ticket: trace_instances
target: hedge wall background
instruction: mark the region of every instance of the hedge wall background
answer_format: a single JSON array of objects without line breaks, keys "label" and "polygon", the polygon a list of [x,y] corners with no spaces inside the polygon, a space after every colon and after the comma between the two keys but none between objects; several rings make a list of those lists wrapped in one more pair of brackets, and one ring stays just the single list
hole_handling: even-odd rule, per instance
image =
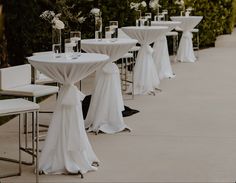
[{"label": "hedge wall background", "polygon": [[[70,30],[81,29],[83,38],[90,38],[94,37],[94,18],[88,15],[90,10],[94,7],[100,8],[102,12],[103,22],[103,26],[108,25],[108,20],[119,20],[119,27],[131,25],[134,25],[136,14],[135,10],[130,10],[129,6],[130,2],[140,2],[140,0],[19,0],[0,1],[0,5],[3,4],[5,35],[0,36],[0,57],[1,67],[7,62],[11,65],[18,65],[23,63],[26,61],[25,57],[30,56],[33,52],[49,50],[51,49],[51,26],[38,16],[45,10],[52,10],[58,13],[62,13],[61,19],[66,22],[67,28],[63,31],[66,35]],[[236,21],[235,13],[236,11],[236,0],[219,0],[215,1],[203,0],[186,0],[186,6],[192,6],[194,9],[191,15],[200,15],[204,17],[198,27],[200,30],[200,44],[201,48],[214,46],[215,39],[218,35],[231,33]],[[168,9],[169,13],[169,16],[175,15],[179,15],[181,10],[174,2],[174,0],[159,0],[162,7],[161,9]],[[69,10],[72,14],[76,14],[79,11],[83,11],[82,16],[88,16],[85,22],[81,25],[69,19],[66,14],[66,10]],[[151,11],[149,8],[146,8],[147,13]],[[149,4],[149,0],[145,1]],[[0,14],[0,21],[2,16]]]}]

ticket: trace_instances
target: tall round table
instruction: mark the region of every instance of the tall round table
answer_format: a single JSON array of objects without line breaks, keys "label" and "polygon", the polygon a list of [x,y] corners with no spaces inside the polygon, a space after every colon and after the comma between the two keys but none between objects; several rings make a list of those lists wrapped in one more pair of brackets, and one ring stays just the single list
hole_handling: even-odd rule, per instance
[{"label": "tall round table", "polygon": [[39,170],[46,174],[51,173],[51,174],[72,173],[79,173],[83,174],[89,171],[98,169],[92,164],[95,162],[99,162],[90,144],[85,130],[81,102],[84,98],[84,94],[80,92],[74,84],[85,77],[106,64],[109,58],[107,55],[82,53],[78,58],[68,60],[63,53],[60,58],[55,58],[53,54],[44,54],[28,57],[28,61],[38,70],[62,85],[60,89],[55,110],[49,127],[45,143],[39,159]]},{"label": "tall round table", "polygon": [[192,39],[192,35],[191,31],[195,26],[199,24],[203,17],[201,16],[174,16],[169,18],[174,21],[180,21],[181,23],[179,26],[182,30],[183,31],[182,38],[181,38],[177,54],[177,60],[181,61],[182,62],[195,62],[196,60],[196,58],[194,54]]},{"label": "tall round table", "polygon": [[131,39],[119,39],[115,40],[109,39],[98,40],[94,39],[88,39],[86,40],[82,40],[82,49],[87,52],[90,52],[106,54],[110,56],[109,62],[101,69],[96,72],[96,80],[94,92],[93,92],[88,113],[86,118],[85,123],[86,128],[89,128],[88,131],[92,131],[97,133],[100,131],[111,134],[122,131],[126,129],[130,130],[128,126],[124,122],[122,114],[124,107],[120,83],[120,75],[118,67],[112,62],[117,60],[120,58],[132,48],[137,42],[137,40]]},{"label": "tall round table", "polygon": [[[130,26],[132,27],[122,27],[122,30],[129,36],[134,39],[137,39],[141,46],[140,50],[139,50],[136,62],[134,69],[134,94],[147,94],[154,93],[155,91],[159,86],[160,82],[158,74],[152,56],[153,50],[150,46],[151,42],[152,43],[160,37],[164,35],[168,31],[168,27],[162,26],[154,27],[148,27],[144,26],[138,27]],[[132,92],[131,86],[130,86],[127,91],[128,92]]]},{"label": "tall round table", "polygon": [[[175,76],[173,73],[172,68],[170,62],[170,60],[168,48],[167,39],[165,35],[164,35],[160,37],[156,40],[153,47],[153,56],[154,62],[156,66],[158,74],[160,79],[169,78],[174,78]],[[168,27],[168,31],[166,32],[169,32],[175,28],[176,26],[181,24],[181,22],[173,21],[152,21],[151,24],[153,26],[166,26]]]}]

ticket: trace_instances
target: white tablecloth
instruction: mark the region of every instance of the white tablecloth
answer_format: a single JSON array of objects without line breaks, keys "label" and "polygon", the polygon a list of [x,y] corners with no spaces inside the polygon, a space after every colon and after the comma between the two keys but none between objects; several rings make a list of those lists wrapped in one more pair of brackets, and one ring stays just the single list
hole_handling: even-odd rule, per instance
[{"label": "white tablecloth", "polygon": [[28,58],[29,62],[38,70],[62,85],[60,89],[56,107],[50,125],[46,139],[39,161],[39,170],[47,174],[48,173],[58,174],[63,173],[79,173],[77,172],[85,173],[92,170],[96,170],[96,167],[92,166],[92,163],[99,161],[91,147],[85,130],[82,112],[81,102],[84,98],[84,94],[81,93],[74,84],[99,68],[106,64],[109,58],[107,55],[97,54],[83,54],[77,59],[66,60],[65,55],[62,55],[61,58],[54,59],[53,54],[39,54],[41,55],[33,56]]},{"label": "white tablecloth", "polygon": [[176,16],[172,17],[169,18],[174,21],[179,21],[182,23],[178,26],[182,29],[183,33],[180,42],[177,55],[177,59],[182,62],[195,62],[196,60],[196,58],[194,54],[192,40],[192,35],[191,31],[195,26],[199,24],[199,23],[203,17],[201,16]]},{"label": "white tablecloth", "polygon": [[102,69],[97,71],[96,78],[96,85],[92,97],[88,113],[85,122],[85,126],[91,131],[97,132],[102,131],[110,134],[122,131],[129,128],[124,122],[122,112],[124,109],[124,105],[121,91],[120,80],[120,76],[118,67],[111,61],[115,61],[122,57],[132,47],[137,43],[137,40],[131,39],[117,39],[117,41],[113,42],[107,39],[99,40],[92,39],[88,40],[82,40],[82,49],[88,52],[102,53],[110,56],[109,63],[105,65]]},{"label": "white tablecloth", "polygon": [[[155,89],[159,87],[160,82],[155,65],[153,59],[152,55],[153,51],[149,44],[153,43],[156,40],[167,32],[167,27],[164,27],[160,26],[158,27],[123,27],[122,30],[129,36],[134,39],[137,39],[138,41],[141,45],[141,47],[139,51],[134,69],[134,94],[148,94],[155,91]],[[130,85],[127,92],[132,92],[132,89]]]},{"label": "white tablecloth", "polygon": [[[166,36],[162,36],[157,40],[155,42],[153,47],[154,53],[153,51],[153,56],[154,62],[156,66],[158,74],[160,79],[167,78],[172,78],[176,76],[173,73],[172,68],[170,62],[169,54]],[[178,25],[180,25],[180,22],[172,21],[153,21],[151,22],[152,26],[167,26],[168,28],[168,32],[172,30]]]}]

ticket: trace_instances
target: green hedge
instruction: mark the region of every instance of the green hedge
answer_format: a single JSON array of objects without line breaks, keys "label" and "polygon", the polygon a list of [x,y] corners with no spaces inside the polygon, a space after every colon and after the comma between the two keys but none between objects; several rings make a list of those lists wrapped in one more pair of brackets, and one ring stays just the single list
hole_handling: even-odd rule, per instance
[{"label": "green hedge", "polygon": [[[227,34],[231,33],[235,23],[234,24],[235,18],[235,0],[219,0],[215,1],[203,0],[185,0],[186,7],[190,7],[190,6],[194,9],[190,15],[203,16],[203,19],[198,26],[198,27],[200,31],[200,47],[204,48],[214,46],[215,41],[217,36],[221,35],[222,34]],[[168,0],[170,1],[161,0],[159,3],[163,5],[162,9],[168,9],[169,11],[170,16],[177,15],[179,15],[181,10],[180,10],[178,6],[174,5],[173,1]]]},{"label": "green hedge", "polygon": [[[134,10],[130,10],[129,5],[131,1],[140,2],[139,0],[62,0],[8,0],[3,2],[5,13],[5,24],[8,47],[9,63],[12,65],[18,65],[23,63],[26,61],[25,57],[29,56],[34,52],[46,50],[51,50],[51,26],[50,26],[38,16],[45,10],[53,10],[58,13],[61,12],[63,7],[72,7],[72,12],[76,13],[81,10],[84,13],[81,15],[88,15],[91,8],[98,7],[102,10],[103,24],[104,26],[108,25],[108,20],[119,20],[119,26],[134,25],[136,13]],[[231,33],[233,27],[236,21],[235,14],[235,0],[219,0],[215,1],[201,0],[188,0],[185,5],[194,7],[193,15],[200,15],[204,17],[198,27],[200,30],[200,44],[201,48],[213,46],[218,35]],[[62,14],[62,19],[68,22],[68,26],[63,33],[67,33],[73,29],[81,29],[83,38],[89,38],[94,37],[94,18],[90,16],[86,19],[85,23],[81,25],[75,24],[75,22],[65,20],[66,16]],[[179,6],[175,5],[174,0],[159,0],[162,7],[161,9],[169,9],[169,16],[179,15],[180,11]],[[146,11],[151,11],[148,7]],[[150,0],[146,0],[148,4]]]}]

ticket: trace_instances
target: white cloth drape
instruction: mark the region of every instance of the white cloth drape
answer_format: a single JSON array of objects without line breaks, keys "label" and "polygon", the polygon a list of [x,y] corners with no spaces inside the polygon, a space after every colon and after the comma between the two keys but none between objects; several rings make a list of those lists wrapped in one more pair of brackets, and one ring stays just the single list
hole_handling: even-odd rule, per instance
[{"label": "white cloth drape", "polygon": [[[155,67],[152,56],[153,50],[148,44],[145,44],[141,46],[141,47],[138,54],[134,69],[134,94],[147,94],[152,91],[159,87],[160,81],[157,73]],[[132,85],[130,85],[127,91],[128,93],[132,92]]]},{"label": "white cloth drape", "polygon": [[[168,47],[166,36],[163,36],[156,40],[153,47],[154,52],[153,53],[153,57],[157,70],[158,74],[160,79],[167,78],[172,78],[176,76],[173,73],[172,68],[170,62]],[[168,32],[169,32],[175,28],[176,26],[181,24],[181,22],[175,21],[152,21],[151,24],[153,26],[167,26],[168,28]]]},{"label": "white cloth drape", "polygon": [[[160,82],[157,72],[156,67],[154,63],[152,55],[153,51],[149,44],[153,43],[156,40],[161,36],[162,36],[166,33],[167,29],[167,27],[163,27],[159,26],[161,27],[123,27],[122,30],[129,36],[134,39],[137,39],[141,45],[141,49],[139,51],[135,65],[134,70],[134,94],[147,94],[154,91],[159,86]],[[132,86],[130,85],[127,91],[128,93],[132,92]]]},{"label": "white cloth drape", "polygon": [[94,92],[93,92],[88,113],[86,118],[85,123],[86,128],[90,128],[87,130],[95,132],[101,131],[110,134],[122,131],[129,128],[124,122],[122,114],[124,107],[123,99],[121,91],[119,68],[111,61],[115,61],[124,55],[132,47],[138,42],[132,39],[118,39],[114,42],[106,39],[101,41],[95,40],[82,40],[82,49],[88,52],[102,53],[110,56],[109,62],[101,69],[96,72],[96,80]]},{"label": "white cloth drape", "polygon": [[84,125],[81,102],[84,98],[84,94],[81,93],[74,84],[76,82],[82,79],[93,72],[99,67],[105,64],[109,57],[105,55],[95,54],[82,54],[78,59],[68,60],[64,57],[57,59],[53,59],[53,55],[43,55],[28,57],[29,61],[36,69],[63,85],[60,89],[56,106],[48,131],[46,139],[39,161],[39,170],[45,173],[61,174],[62,173],[79,173],[77,172],[85,173],[92,170],[96,170],[96,167],[92,166],[92,162],[99,162],[89,142]]},{"label": "white cloth drape", "polygon": [[156,66],[157,71],[160,79],[168,78],[172,78],[176,76],[173,73],[172,68],[170,62],[168,47],[167,42],[166,36],[162,36],[154,43],[153,50],[154,50],[153,55],[154,62]]},{"label": "white cloth drape", "polygon": [[169,17],[174,21],[180,21],[181,23],[179,26],[180,30],[181,28],[183,32],[181,40],[179,46],[177,54],[177,60],[181,61],[182,62],[195,62],[196,60],[196,58],[194,54],[192,42],[192,35],[191,30],[200,22],[203,17],[201,16],[175,16],[173,17]]},{"label": "white cloth drape", "polygon": [[192,33],[188,31],[184,31],[186,32],[183,32],[182,37],[180,41],[180,42],[177,54],[177,60],[184,62],[195,62],[196,60],[196,58],[194,54],[192,40]]}]

